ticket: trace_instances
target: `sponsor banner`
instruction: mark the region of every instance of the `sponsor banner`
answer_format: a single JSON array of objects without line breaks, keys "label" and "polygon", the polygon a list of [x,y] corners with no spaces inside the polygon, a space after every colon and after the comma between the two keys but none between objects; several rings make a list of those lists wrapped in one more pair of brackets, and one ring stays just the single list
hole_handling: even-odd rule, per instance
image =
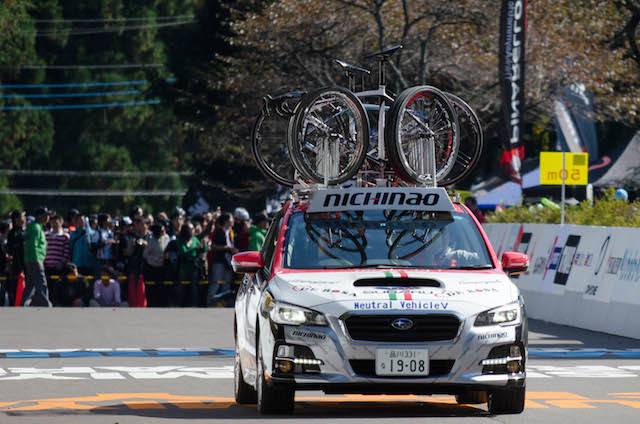
[{"label": "sponsor banner", "polygon": [[525,98],[524,99],[525,79],[525,51],[526,29],[527,22],[526,15],[527,0],[502,0],[500,23],[500,68],[499,73],[502,96],[502,112],[504,151],[500,160],[500,164],[507,176],[514,181],[520,184],[522,183],[520,172],[521,162],[524,156],[524,148],[521,137]]},{"label": "sponsor banner", "polygon": [[[572,225],[532,224],[484,224],[494,248],[498,245],[526,253],[530,258],[530,270],[512,281],[524,292],[554,295],[553,297],[535,297],[536,303],[527,304],[532,316],[559,323],[627,336],[639,333],[622,317],[635,314],[640,303],[640,248],[636,242],[640,237],[640,228],[596,227]],[[596,316],[593,301],[598,303]],[[608,321],[604,317],[617,317]]]},{"label": "sponsor banner", "polygon": [[449,196],[444,188],[431,188],[417,187],[413,188],[399,187],[369,187],[365,188],[319,189],[314,193],[307,212],[333,212],[347,210],[409,210],[454,212],[454,208]]},{"label": "sponsor banner", "polygon": [[[593,102],[594,98],[593,94],[589,92],[583,84],[574,83],[563,88],[560,92],[560,99],[566,105],[567,111],[567,118],[572,120],[583,151],[587,151],[592,160],[598,159],[599,155],[598,148],[598,141],[596,133],[595,121],[593,119]],[[562,140],[562,133],[559,131],[559,141],[561,146],[568,147],[566,141]],[[567,151],[566,148],[560,150]]]}]

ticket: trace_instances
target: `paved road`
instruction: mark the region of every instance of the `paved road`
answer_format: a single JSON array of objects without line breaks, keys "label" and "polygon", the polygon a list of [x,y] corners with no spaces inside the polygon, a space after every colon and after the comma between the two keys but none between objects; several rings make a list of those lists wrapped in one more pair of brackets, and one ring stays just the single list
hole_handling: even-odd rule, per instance
[{"label": "paved road", "polygon": [[596,423],[614,420],[620,424],[637,422],[640,411],[640,341],[530,320],[530,353],[527,407],[523,414],[515,416],[489,416],[485,406],[457,406],[452,396],[413,397],[327,396],[319,392],[298,392],[296,413],[290,417],[258,417],[254,407],[235,405],[232,398],[232,309],[44,309],[0,308],[0,423],[89,423],[198,422],[206,420],[221,422],[255,423],[257,419],[312,423],[347,422],[386,423],[448,422],[457,423]]}]

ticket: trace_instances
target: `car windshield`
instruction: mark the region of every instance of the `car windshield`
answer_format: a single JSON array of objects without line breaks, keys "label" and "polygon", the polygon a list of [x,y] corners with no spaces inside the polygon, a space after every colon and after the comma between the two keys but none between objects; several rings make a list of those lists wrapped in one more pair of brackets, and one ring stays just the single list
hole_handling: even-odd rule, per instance
[{"label": "car windshield", "polygon": [[493,267],[486,245],[477,227],[468,214],[461,213],[410,211],[355,211],[324,213],[294,212],[289,221],[284,250],[283,267],[295,269],[322,269],[396,267],[442,269],[488,269]]}]

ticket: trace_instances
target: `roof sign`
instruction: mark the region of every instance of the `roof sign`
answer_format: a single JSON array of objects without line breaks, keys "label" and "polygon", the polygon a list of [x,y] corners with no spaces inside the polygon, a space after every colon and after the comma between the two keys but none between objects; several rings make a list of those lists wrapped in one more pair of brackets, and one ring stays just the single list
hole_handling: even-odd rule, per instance
[{"label": "roof sign", "polygon": [[401,187],[369,187],[365,188],[344,188],[340,189],[320,188],[314,193],[307,212],[330,212],[348,210],[410,210],[431,211],[454,212],[453,204],[445,189],[441,187],[431,188],[417,187],[413,188]]}]

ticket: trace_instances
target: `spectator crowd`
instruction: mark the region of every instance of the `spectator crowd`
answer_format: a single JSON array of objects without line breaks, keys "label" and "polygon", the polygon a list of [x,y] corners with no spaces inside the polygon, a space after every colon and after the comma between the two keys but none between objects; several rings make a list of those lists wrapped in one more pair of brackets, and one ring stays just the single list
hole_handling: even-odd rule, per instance
[{"label": "spectator crowd", "polygon": [[108,307],[120,306],[143,307],[149,306],[172,307],[189,306],[194,307],[231,306],[235,298],[236,282],[241,276],[234,274],[231,265],[231,257],[236,252],[261,249],[270,222],[264,213],[252,217],[245,208],[236,208],[232,214],[220,210],[188,216],[182,208],[176,207],[172,213],[145,214],[141,206],[134,206],[128,216],[114,218],[109,214],[86,215],[74,208],[64,217],[42,206],[31,216],[20,210],[13,211],[7,219],[0,222],[0,306],[85,306]]}]

